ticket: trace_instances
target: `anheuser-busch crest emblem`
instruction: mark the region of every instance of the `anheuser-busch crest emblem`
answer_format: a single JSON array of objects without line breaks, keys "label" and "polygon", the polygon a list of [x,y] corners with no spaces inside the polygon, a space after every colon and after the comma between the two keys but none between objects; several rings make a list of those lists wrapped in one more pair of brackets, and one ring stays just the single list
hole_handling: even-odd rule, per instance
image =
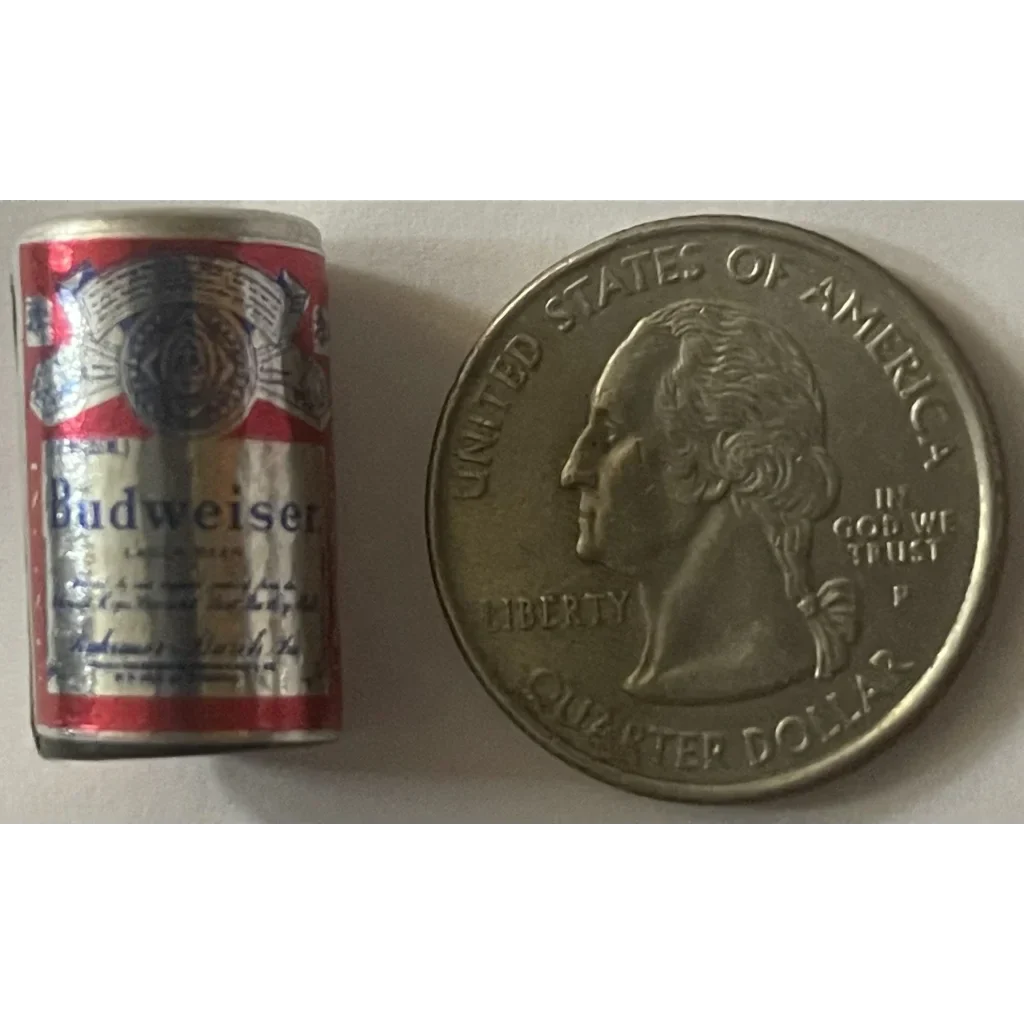
[{"label": "anheuser-busch crest emblem", "polygon": [[[31,408],[47,426],[53,426],[123,394],[141,423],[156,433],[203,435],[226,433],[241,423],[259,398],[322,430],[329,419],[328,378],[318,362],[293,345],[293,332],[308,303],[308,292],[285,270],[275,280],[251,266],[226,258],[171,253],[127,262],[96,274],[87,262],[58,285],[57,297],[72,330],[71,340],[36,368],[28,397]],[[52,345],[48,299],[34,295],[26,300],[27,340],[30,346]],[[317,332],[317,342],[322,344],[326,332]]]}]

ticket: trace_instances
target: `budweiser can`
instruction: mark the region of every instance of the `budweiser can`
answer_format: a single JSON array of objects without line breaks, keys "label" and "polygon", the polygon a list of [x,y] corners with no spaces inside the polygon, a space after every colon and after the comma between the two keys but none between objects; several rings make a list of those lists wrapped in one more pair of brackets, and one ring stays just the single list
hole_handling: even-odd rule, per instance
[{"label": "budweiser can", "polygon": [[18,360],[24,395],[33,729],[43,756],[85,758],[205,752],[332,739],[340,728],[339,652],[334,591],[335,538],[325,263],[317,228],[291,216],[246,211],[165,209],[68,220],[43,226],[18,243],[14,279]]}]

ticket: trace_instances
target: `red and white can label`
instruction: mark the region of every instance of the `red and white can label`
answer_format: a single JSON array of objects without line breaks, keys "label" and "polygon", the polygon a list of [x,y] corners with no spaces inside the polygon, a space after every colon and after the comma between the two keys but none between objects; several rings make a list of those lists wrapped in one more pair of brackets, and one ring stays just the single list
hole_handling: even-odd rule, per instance
[{"label": "red and white can label", "polygon": [[339,651],[334,592],[335,538],[325,266],[321,253],[285,244],[134,238],[28,242],[18,252],[20,343],[25,399],[34,722],[38,733],[70,738],[230,740],[335,731],[340,725]]}]

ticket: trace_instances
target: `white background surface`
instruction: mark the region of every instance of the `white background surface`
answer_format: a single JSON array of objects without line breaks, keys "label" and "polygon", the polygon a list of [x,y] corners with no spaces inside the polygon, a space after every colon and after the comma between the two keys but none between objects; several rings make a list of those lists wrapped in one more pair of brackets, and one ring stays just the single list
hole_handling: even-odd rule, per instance
[{"label": "white background surface", "polygon": [[[1014,489],[1024,452],[1024,291],[1020,283],[1024,251],[1024,204],[658,202],[590,204],[266,204],[311,218],[323,231],[329,264],[334,347],[333,376],[341,541],[346,732],[331,747],[168,760],[107,763],[44,762],[35,752],[30,733],[21,510],[9,507],[0,541],[0,641],[6,665],[0,690],[0,819],[8,821],[1020,821],[1024,820],[1024,629],[1019,524],[1014,514]],[[758,805],[717,809],[664,804],[617,791],[568,768],[519,732],[488,697],[463,663],[445,624],[430,579],[423,528],[424,484],[431,437],[443,400],[466,353],[496,311],[535,275],[574,250],[610,232],[656,217],[725,211],[774,217],[830,235],[882,263],[912,287],[945,322],[973,366],[990,401],[1004,442],[1011,511],[1006,570],[988,628],[953,688],[919,727],[853,774],[800,795]],[[17,455],[18,419],[8,296],[4,289],[0,320],[9,342],[0,347],[0,369],[10,399],[0,407],[0,479],[12,481],[22,472]],[[37,220],[92,208],[94,204],[0,203],[0,252],[9,253],[17,235]]]}]

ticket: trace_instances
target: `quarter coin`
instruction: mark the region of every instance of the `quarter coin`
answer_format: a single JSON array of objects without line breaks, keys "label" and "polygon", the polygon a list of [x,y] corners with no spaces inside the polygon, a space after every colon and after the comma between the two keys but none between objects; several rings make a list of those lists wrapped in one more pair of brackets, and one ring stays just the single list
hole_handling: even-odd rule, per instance
[{"label": "quarter coin", "polygon": [[646,224],[607,238],[562,261],[525,288],[498,316],[466,359],[438,424],[428,483],[428,535],[435,582],[456,640],[478,678],[513,721],[558,757],[604,781],[648,796],[697,801],[750,799],[802,787],[853,765],[889,741],[928,706],[949,682],[980,627],[994,587],[1003,522],[1000,462],[990,419],[969,371],[945,330],[910,291],[869,259],[827,238],[782,223],[708,215]]}]

